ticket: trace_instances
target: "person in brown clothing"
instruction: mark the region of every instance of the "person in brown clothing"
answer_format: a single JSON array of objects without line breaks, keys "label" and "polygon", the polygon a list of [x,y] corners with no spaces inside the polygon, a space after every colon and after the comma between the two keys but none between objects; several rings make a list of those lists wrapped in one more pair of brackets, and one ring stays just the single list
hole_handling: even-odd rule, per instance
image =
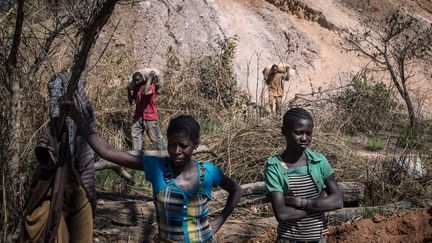
[{"label": "person in brown clothing", "polygon": [[275,114],[280,112],[281,108],[283,92],[283,85],[282,81],[287,78],[286,73],[286,68],[282,65],[273,64],[271,67],[267,66],[263,71],[264,78],[265,82],[268,87],[268,94],[269,100],[268,100],[271,112]]}]

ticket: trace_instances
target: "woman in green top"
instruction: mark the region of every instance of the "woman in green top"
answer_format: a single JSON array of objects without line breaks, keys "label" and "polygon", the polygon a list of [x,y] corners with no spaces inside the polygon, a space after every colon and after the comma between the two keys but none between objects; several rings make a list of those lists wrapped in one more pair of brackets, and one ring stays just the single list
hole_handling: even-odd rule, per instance
[{"label": "woman in green top", "polygon": [[[333,170],[323,154],[313,152],[307,148],[311,142],[314,125],[312,117],[304,108],[292,108],[286,112],[283,118],[283,122],[282,133],[286,140],[286,148],[282,154],[268,158],[265,170],[265,176],[266,188],[271,200],[272,206],[275,216],[279,223],[277,231],[278,235],[277,242],[325,242],[325,235],[327,231],[326,221],[324,216],[324,212],[338,209],[343,207],[343,201],[342,194],[333,175]],[[322,193],[325,186],[327,193]]]}]

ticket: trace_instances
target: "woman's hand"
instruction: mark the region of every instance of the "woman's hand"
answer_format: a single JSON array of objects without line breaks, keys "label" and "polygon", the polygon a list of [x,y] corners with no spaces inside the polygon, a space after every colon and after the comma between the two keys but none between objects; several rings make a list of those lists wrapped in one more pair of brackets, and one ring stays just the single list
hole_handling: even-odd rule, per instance
[{"label": "woman's hand", "polygon": [[64,97],[61,97],[59,100],[59,105],[61,112],[65,113],[69,116],[75,120],[76,120],[77,117],[79,117],[80,113],[76,107],[75,102],[72,100],[68,100]]},{"label": "woman's hand", "polygon": [[80,133],[86,140],[95,152],[102,158],[109,161],[122,166],[133,169],[139,170],[143,170],[143,165],[141,160],[141,156],[135,156],[126,152],[121,151],[114,148],[104,139],[100,135],[95,132],[86,119],[84,119],[80,111],[76,107],[74,102],[66,100],[62,98],[60,100],[60,106],[61,112],[64,112],[71,117],[72,117]]},{"label": "woman's hand", "polygon": [[308,200],[305,208],[309,211],[316,212],[324,212],[339,209],[343,207],[343,196],[341,191],[333,175],[331,175],[325,179],[324,183],[327,188],[328,192],[326,197],[324,193],[321,194],[319,198],[313,199]]},{"label": "woman's hand", "polygon": [[301,209],[301,202],[302,198],[300,197],[289,196],[285,196],[284,199],[286,207],[287,206],[299,209],[300,207]]},{"label": "woman's hand", "polygon": [[[283,192],[278,191],[274,191],[269,193],[273,211],[278,222],[294,221],[295,220],[301,219],[307,216],[308,212],[302,209],[300,209],[301,205],[301,197],[285,196],[284,197]],[[292,203],[292,205],[297,204],[296,206],[287,205]],[[288,200],[288,204],[287,203]]]}]

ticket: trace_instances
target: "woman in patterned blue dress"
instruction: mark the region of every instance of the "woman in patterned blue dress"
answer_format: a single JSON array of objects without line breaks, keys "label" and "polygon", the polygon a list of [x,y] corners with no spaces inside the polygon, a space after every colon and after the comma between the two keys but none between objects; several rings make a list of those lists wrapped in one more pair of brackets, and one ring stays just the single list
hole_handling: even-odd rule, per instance
[{"label": "woman in patterned blue dress", "polygon": [[[162,242],[211,242],[215,233],[219,230],[238,203],[242,193],[242,188],[234,181],[223,173],[221,169],[209,162],[201,162],[192,159],[193,150],[199,145],[199,139],[200,127],[198,123],[193,117],[182,115],[171,120],[167,131],[169,156],[137,156],[115,149],[96,133],[86,122],[74,106],[69,106],[69,114],[77,125],[80,132],[99,156],[109,161],[128,168],[144,171],[146,180],[151,181],[153,192],[153,199],[155,204],[158,227],[157,241]],[[211,198],[212,188],[219,186],[229,193],[225,207],[217,217],[210,221],[208,219],[208,210],[207,203]]]}]

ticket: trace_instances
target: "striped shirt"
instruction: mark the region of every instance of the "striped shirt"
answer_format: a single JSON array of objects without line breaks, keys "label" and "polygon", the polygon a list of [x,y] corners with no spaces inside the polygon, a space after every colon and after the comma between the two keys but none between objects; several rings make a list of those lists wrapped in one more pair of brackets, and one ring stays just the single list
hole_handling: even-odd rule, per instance
[{"label": "striped shirt", "polygon": [[[320,240],[323,235],[328,233],[325,217],[323,212],[314,212],[303,218],[298,220],[286,222],[281,222],[278,226],[277,232],[279,237],[304,241]],[[307,166],[296,168],[288,168],[289,186],[289,190],[287,195],[291,196],[308,198],[311,199],[319,198],[319,193],[316,186],[313,181],[311,175],[307,171]]]}]

